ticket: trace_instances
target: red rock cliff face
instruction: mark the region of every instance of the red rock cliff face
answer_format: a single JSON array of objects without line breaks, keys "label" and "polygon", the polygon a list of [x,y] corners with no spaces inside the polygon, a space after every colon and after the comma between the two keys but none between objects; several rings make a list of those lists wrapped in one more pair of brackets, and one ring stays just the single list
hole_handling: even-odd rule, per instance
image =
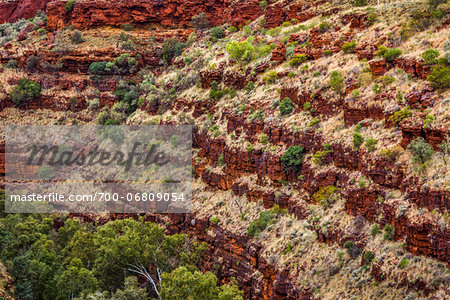
[{"label": "red rock cliff face", "polygon": [[71,25],[77,28],[83,28],[99,26],[118,26],[129,23],[136,24],[147,24],[149,23],[158,24],[169,27],[178,27],[189,26],[193,16],[201,12],[206,12],[209,18],[211,24],[216,25],[220,24],[224,21],[236,26],[244,23],[249,20],[253,20],[263,13],[256,0],[250,1],[214,0],[160,0],[98,1],[91,0],[76,3],[72,12],[66,12],[65,7],[65,2],[55,1],[49,4],[47,8],[48,21],[48,30],[56,30]]},{"label": "red rock cliff face", "polygon": [[14,22],[22,18],[27,19],[31,18],[36,15],[38,10],[45,11],[48,4],[51,0],[15,0],[17,1],[4,2],[0,2],[0,24],[5,23],[9,23]]}]

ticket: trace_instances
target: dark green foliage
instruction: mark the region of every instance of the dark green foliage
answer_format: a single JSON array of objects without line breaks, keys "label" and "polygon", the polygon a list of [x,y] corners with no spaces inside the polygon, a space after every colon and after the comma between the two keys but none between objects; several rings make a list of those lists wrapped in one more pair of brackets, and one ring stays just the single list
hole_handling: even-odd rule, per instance
[{"label": "dark green foliage", "polygon": [[367,139],[365,145],[369,152],[371,152],[375,151],[377,142],[378,142],[377,140],[371,137]]},{"label": "dark green foliage", "polygon": [[380,233],[381,233],[381,231],[380,227],[376,222],[372,227],[370,233],[372,237],[374,237]]},{"label": "dark green foliage", "polygon": [[300,65],[307,60],[307,58],[305,54],[300,54],[302,55],[294,55],[292,59],[288,62],[289,65],[293,67],[296,67]]},{"label": "dark green foliage", "polygon": [[293,103],[290,98],[284,98],[280,103],[279,107],[281,115],[284,116],[291,114],[293,110]]},{"label": "dark green foliage", "polygon": [[211,82],[210,94],[209,95],[211,99],[219,100],[230,91],[227,89],[220,89],[219,85],[216,81],[212,81],[214,82]]},{"label": "dark green foliage", "polygon": [[17,68],[17,61],[13,59],[10,59],[6,65],[7,68],[11,68],[13,69]]},{"label": "dark green foliage", "polygon": [[[235,283],[225,284],[219,287],[217,277],[211,272],[207,272],[205,273],[182,266],[169,273],[163,273],[161,276],[162,285],[161,286],[161,293],[162,299],[168,300],[189,299],[230,300],[243,300],[242,294]],[[125,298],[129,300],[133,298]]]},{"label": "dark green foliage", "polygon": [[355,131],[353,134],[353,145],[355,149],[359,150],[360,146],[362,145],[364,141],[364,137],[358,132]]},{"label": "dark green foliage", "polygon": [[400,261],[398,265],[398,266],[400,269],[404,269],[409,263],[409,260],[405,257],[403,257]]},{"label": "dark green foliage", "polygon": [[26,78],[22,78],[18,80],[18,84],[14,87],[10,94],[10,98],[16,106],[20,106],[25,104],[30,101],[39,97],[41,92],[41,86],[37,83],[33,81]]},{"label": "dark green foliage", "polygon": [[449,0],[428,0],[428,5],[430,9],[431,10],[433,11],[437,9],[437,8],[440,4],[444,4]]},{"label": "dark green foliage", "polygon": [[344,53],[353,53],[353,52],[356,47],[356,42],[354,41],[351,42],[343,44],[342,49]]},{"label": "dark green foliage", "polygon": [[334,91],[338,93],[341,93],[344,87],[344,84],[345,80],[338,71],[333,71],[330,75],[330,88]]},{"label": "dark green foliage", "polygon": [[296,171],[300,170],[301,164],[302,164],[304,148],[299,145],[295,145],[297,146],[291,146],[285,153],[281,158],[281,161],[284,167]]},{"label": "dark green foliage", "polygon": [[138,89],[135,85],[127,83],[126,81],[121,80],[117,86],[114,92],[115,95],[120,99],[126,103],[127,103],[130,109],[129,113],[135,111],[137,107],[137,103],[139,99],[139,94]]},{"label": "dark green foliage", "polygon": [[430,48],[422,53],[422,59],[424,60],[425,64],[432,65],[434,65],[438,63],[438,61],[437,59],[439,56],[440,55],[438,50]]},{"label": "dark green foliage", "polygon": [[383,55],[384,58],[388,61],[390,61],[394,60],[399,57],[402,53],[403,52],[399,49],[393,48],[392,49],[388,49]]},{"label": "dark green foliage", "polygon": [[66,12],[71,12],[73,10],[75,3],[76,5],[77,0],[70,0],[66,2],[65,8]]},{"label": "dark green foliage", "polygon": [[413,158],[412,159],[413,163],[417,163],[422,165],[426,163],[431,157],[434,153],[432,146],[425,141],[422,137],[419,137],[415,139],[408,145],[407,149],[413,154]]},{"label": "dark green foliage", "polygon": [[348,241],[344,243],[344,248],[346,248],[349,255],[352,259],[354,259],[360,255],[361,251],[355,244],[355,243],[351,241]]},{"label": "dark green foliage", "polygon": [[326,22],[321,22],[323,23],[319,24],[319,28],[318,29],[320,33],[324,33],[330,29],[331,27],[331,25],[330,24]]},{"label": "dark green foliage", "polygon": [[357,7],[366,6],[367,4],[367,0],[350,0],[350,4],[355,7]]},{"label": "dark green foliage", "polygon": [[431,82],[431,84],[434,88],[441,89],[449,89],[450,87],[450,67],[440,65],[433,68],[431,74],[427,76],[427,80]]},{"label": "dark green foliage", "polygon": [[122,24],[121,28],[126,31],[132,31],[134,28],[135,27],[131,24]]},{"label": "dark green foliage", "polygon": [[374,260],[375,256],[373,252],[372,251],[368,251],[364,253],[364,261],[366,265],[368,265]]},{"label": "dark green foliage", "polygon": [[208,18],[205,12],[202,12],[192,17],[191,22],[192,26],[199,30],[203,30],[209,28],[210,26]]},{"label": "dark green foliage", "polygon": [[83,37],[82,31],[81,33],[79,30],[75,30],[72,34],[71,39],[72,43],[76,44],[80,44],[84,42],[86,40]]},{"label": "dark green foliage", "polygon": [[225,35],[222,27],[220,26],[216,26],[218,27],[213,27],[210,32],[211,41],[213,42],[217,42],[218,40],[223,38]]},{"label": "dark green foliage", "polygon": [[386,240],[392,240],[394,238],[395,234],[395,230],[393,226],[389,224],[387,224],[384,228],[384,232],[383,239]]},{"label": "dark green foliage", "polygon": [[138,63],[136,59],[132,57],[128,53],[124,53],[118,57],[113,60],[113,62],[94,62],[91,64],[89,69],[91,74],[100,75],[121,75],[132,74],[137,71]]},{"label": "dark green foliage", "polygon": [[276,213],[272,210],[269,211],[264,211],[260,212],[259,218],[256,220],[250,223],[247,234],[252,237],[259,236],[260,233],[268,226],[275,223]]},{"label": "dark green foliage", "polygon": [[396,125],[397,125],[403,120],[412,116],[412,112],[410,110],[408,106],[407,108],[395,112],[389,119],[391,121]]},{"label": "dark green foliage", "polygon": [[168,63],[169,63],[173,60],[172,59],[178,56],[182,53],[184,49],[187,45],[184,43],[175,38],[172,38],[165,41],[162,46],[161,53],[161,58],[167,62]]},{"label": "dark green foliage", "polygon": [[100,75],[105,75],[106,73],[106,67],[108,62],[94,62],[90,65],[89,70],[91,74]]},{"label": "dark green foliage", "polygon": [[254,90],[255,86],[253,82],[251,81],[247,83],[244,89],[245,89],[246,92],[249,93]]},{"label": "dark green foliage", "polygon": [[268,4],[266,0],[264,0],[260,2],[259,5],[262,10],[265,10],[267,8]]}]

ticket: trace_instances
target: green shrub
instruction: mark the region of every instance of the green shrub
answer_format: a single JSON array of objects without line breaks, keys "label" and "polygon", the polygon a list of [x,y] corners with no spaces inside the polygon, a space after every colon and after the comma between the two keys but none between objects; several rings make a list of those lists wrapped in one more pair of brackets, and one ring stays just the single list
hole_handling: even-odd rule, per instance
[{"label": "green shrub", "polygon": [[260,2],[259,5],[262,10],[265,10],[266,9],[268,5],[267,1],[264,0]]},{"label": "green shrub", "polygon": [[29,72],[35,72],[39,70],[40,62],[40,61],[39,57],[34,55],[30,55],[27,59],[25,66],[25,69]]},{"label": "green shrub", "polygon": [[432,70],[432,72],[428,75],[426,79],[431,82],[432,87],[433,87],[437,89],[449,89],[450,87],[450,67],[439,65],[440,66],[435,66]]},{"label": "green shrub", "polygon": [[402,53],[402,51],[398,49],[394,48],[390,49],[389,49],[384,53],[383,57],[388,61],[392,61],[399,57]]},{"label": "green shrub", "polygon": [[253,46],[251,42],[247,40],[241,42],[233,41],[230,43],[226,44],[226,49],[229,54],[231,58],[239,62],[241,61],[244,62],[250,62],[258,57],[258,49],[254,46]]},{"label": "green shrub", "polygon": [[293,110],[294,105],[290,98],[284,98],[280,103],[279,107],[281,115],[284,116],[291,114]]},{"label": "green shrub", "polygon": [[260,136],[260,142],[265,145],[268,143],[268,136],[266,134],[262,133]]},{"label": "green shrub", "polygon": [[333,55],[332,54],[332,51],[328,49],[326,50],[324,50],[323,55],[328,57],[329,56]]},{"label": "green shrub", "polygon": [[319,123],[320,123],[320,120],[318,118],[314,118],[310,121],[309,126],[311,127]]},{"label": "green shrub", "polygon": [[345,80],[338,71],[333,71],[330,75],[330,86],[332,90],[338,93],[341,93],[344,87],[344,82]]},{"label": "green shrub", "polygon": [[255,86],[253,82],[251,81],[250,81],[246,84],[245,88],[244,88],[247,93],[249,93],[254,90]]},{"label": "green shrub", "polygon": [[422,59],[424,60],[425,64],[432,65],[434,65],[438,63],[438,61],[437,59],[440,55],[438,50],[430,48],[431,49],[429,49],[422,53]]},{"label": "green shrub", "polygon": [[318,30],[320,33],[324,33],[330,29],[331,27],[331,25],[330,24],[326,22],[321,22],[323,23],[319,24],[319,26]]},{"label": "green shrub", "polygon": [[273,211],[261,211],[258,219],[250,223],[247,233],[248,235],[252,237],[259,236],[260,233],[268,226],[272,224],[274,224],[276,215]]},{"label": "green shrub", "polygon": [[72,34],[71,39],[72,43],[76,44],[80,44],[84,42],[85,42],[85,40],[81,31],[77,30],[75,30]]},{"label": "green shrub", "polygon": [[376,150],[376,148],[377,140],[371,137],[367,139],[365,145],[369,152],[372,152]]},{"label": "green shrub", "polygon": [[395,112],[395,113],[388,119],[394,123],[394,125],[398,125],[401,121],[412,116],[412,112],[410,110],[408,106],[407,108]]},{"label": "green shrub", "polygon": [[300,65],[307,60],[307,58],[305,54],[301,54],[299,55],[294,55],[292,59],[288,62],[289,65],[293,67],[296,67]]},{"label": "green shrub", "polygon": [[11,68],[13,69],[17,68],[17,61],[13,59],[10,59],[6,65],[7,68]]},{"label": "green shrub", "polygon": [[390,49],[386,47],[387,46],[381,45],[379,46],[378,47],[378,51],[376,53],[377,56],[384,56],[384,54]]},{"label": "green shrub", "polygon": [[304,149],[301,145],[297,145],[295,146],[290,146],[289,148],[281,158],[282,165],[286,167],[295,171],[301,170],[300,169],[303,158],[303,153]]},{"label": "green shrub", "polygon": [[308,111],[312,108],[312,106],[310,102],[305,102],[303,106],[303,110]]},{"label": "green shrub", "polygon": [[263,78],[266,83],[269,84],[275,83],[278,78],[278,73],[275,71],[273,70],[266,73],[265,74],[264,78]]},{"label": "green shrub", "polygon": [[413,163],[418,163],[422,165],[426,163],[431,157],[434,153],[434,151],[431,145],[426,142],[422,137],[419,137],[415,139],[408,145],[407,149],[413,154],[413,158],[412,159]]},{"label": "green shrub", "polygon": [[186,43],[181,42],[175,38],[173,38],[166,40],[163,44],[161,50],[161,55],[162,59],[169,63],[173,60],[172,59],[180,55],[183,51],[186,46],[187,46]]},{"label": "green shrub", "polygon": [[362,145],[364,141],[364,137],[358,132],[354,132],[353,135],[353,145],[355,149],[359,150],[360,146]]},{"label": "green shrub", "polygon": [[353,53],[353,52],[356,47],[356,42],[354,41],[351,42],[343,44],[342,49],[343,52],[346,53]]},{"label": "green shrub", "polygon": [[431,11],[435,11],[439,5],[444,4],[449,0],[428,0],[428,1],[427,5],[428,3],[429,8]]},{"label": "green shrub", "polygon": [[18,80],[18,84],[13,88],[10,94],[10,99],[16,106],[20,106],[25,104],[34,99],[38,98],[41,93],[41,87],[38,83],[33,81],[26,78],[22,78]]},{"label": "green shrub", "polygon": [[237,32],[238,30],[235,26],[231,26],[228,28],[228,32],[231,33]]},{"label": "green shrub", "polygon": [[210,94],[209,95],[211,99],[219,100],[225,95],[229,92],[228,89],[221,89],[216,81],[212,81],[211,84]]},{"label": "green shrub", "polygon": [[71,12],[73,10],[75,3],[76,5],[77,0],[70,0],[65,4],[65,8],[66,12]]},{"label": "green shrub", "polygon": [[210,27],[210,24],[207,16],[205,12],[202,12],[196,15],[191,18],[191,25],[197,29],[198,30],[204,30]]},{"label": "green shrub", "polygon": [[381,83],[383,87],[385,87],[394,82],[395,80],[395,78],[391,76],[382,76],[376,80]]},{"label": "green shrub", "polygon": [[337,187],[333,186],[326,186],[324,187],[320,187],[318,191],[312,195],[313,199],[318,203],[322,205],[326,209],[329,205],[334,203],[334,198],[333,200],[331,196],[335,194],[337,191]]},{"label": "green shrub", "polygon": [[135,27],[131,24],[122,24],[121,27],[123,30],[128,31],[132,31],[134,28]]},{"label": "green shrub", "polygon": [[106,74],[106,67],[108,62],[94,62],[90,65],[89,70],[91,74],[99,75],[103,75]]},{"label": "green shrub", "polygon": [[393,239],[395,234],[395,230],[393,226],[389,224],[387,224],[384,228],[384,232],[383,239],[386,240],[391,240]]},{"label": "green shrub", "polygon": [[374,260],[375,256],[373,252],[371,251],[366,251],[364,254],[364,261],[366,265],[368,265]]},{"label": "green shrub", "polygon": [[325,144],[323,148],[325,149],[321,151],[317,151],[314,155],[312,161],[317,165],[322,165],[323,161],[323,159],[328,153],[332,153],[333,152],[330,148],[330,146],[329,144]]},{"label": "green shrub", "polygon": [[409,263],[409,260],[405,257],[403,257],[400,261],[398,265],[398,266],[400,269],[404,269]]},{"label": "green shrub", "polygon": [[216,42],[226,36],[225,35],[225,34],[222,27],[220,26],[216,26],[218,27],[213,27],[210,32],[211,41],[215,43]]},{"label": "green shrub", "polygon": [[376,222],[372,227],[370,233],[372,237],[374,237],[380,233],[381,233],[381,231],[380,227]]},{"label": "green shrub", "polygon": [[217,225],[219,224],[220,220],[217,216],[213,216],[215,217],[211,217],[210,221],[214,224]]},{"label": "green shrub", "polygon": [[344,243],[344,247],[347,251],[349,255],[352,259],[354,259],[361,253],[360,249],[356,246],[354,242],[350,241],[348,241]]},{"label": "green shrub", "polygon": [[350,0],[350,4],[355,7],[357,7],[366,6],[367,4],[367,0]]}]

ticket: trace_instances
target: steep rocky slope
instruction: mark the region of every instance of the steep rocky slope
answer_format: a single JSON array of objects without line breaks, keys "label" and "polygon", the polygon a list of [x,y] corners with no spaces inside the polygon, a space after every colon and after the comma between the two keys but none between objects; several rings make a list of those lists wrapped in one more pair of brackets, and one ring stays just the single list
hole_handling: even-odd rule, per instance
[{"label": "steep rocky slope", "polygon": [[[448,265],[450,258],[448,135],[450,130],[448,72],[450,44],[448,2],[432,9],[423,1],[401,2],[382,1],[380,6],[353,7],[347,2],[336,4],[323,1],[252,1],[218,0],[214,1],[75,1],[70,10],[65,1],[38,2],[14,1],[0,3],[0,22],[12,22],[22,17],[29,18],[39,9],[46,12],[32,20],[2,27],[0,95],[0,117],[4,123],[42,124],[83,124],[112,122],[130,124],[194,124],[194,156],[195,186],[193,215],[145,216],[167,227],[168,232],[185,232],[210,245],[204,260],[204,270],[214,270],[223,283],[235,276],[247,299],[351,299],[445,298],[450,296]],[[43,89],[40,97],[18,106],[9,98],[12,89],[23,76],[38,82]],[[136,91],[136,110],[115,119],[116,103],[121,101],[118,90]],[[111,73],[91,68],[96,62],[111,62],[122,56],[128,66]],[[191,26],[191,19],[204,11],[211,26],[223,25],[222,32]],[[418,140],[429,155],[418,164],[413,146]],[[187,45],[181,55],[168,46],[170,37]],[[438,55],[426,63],[422,54],[429,49],[437,49]],[[82,32],[82,41],[73,40],[76,29]],[[98,221],[135,216],[112,215]],[[73,216],[92,223],[92,216]],[[440,66],[445,70],[438,75],[434,72]],[[298,153],[284,159],[294,149]],[[433,76],[447,80],[433,80]]]}]

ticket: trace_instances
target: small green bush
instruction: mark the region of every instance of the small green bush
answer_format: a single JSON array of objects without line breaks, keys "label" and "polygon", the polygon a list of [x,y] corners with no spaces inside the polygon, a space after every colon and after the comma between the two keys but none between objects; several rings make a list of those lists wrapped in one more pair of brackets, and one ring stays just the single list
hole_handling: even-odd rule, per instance
[{"label": "small green bush", "polygon": [[255,86],[253,82],[251,81],[250,81],[246,84],[245,88],[244,88],[247,93],[249,93],[254,90]]},{"label": "small green bush", "polygon": [[404,269],[409,263],[409,260],[405,257],[403,257],[400,261],[398,265],[398,266],[400,269]]},{"label": "small green bush", "polygon": [[272,84],[275,83],[278,78],[278,73],[276,71],[272,70],[273,71],[266,72],[264,78],[263,76],[264,81],[268,84]]},{"label": "small green bush", "polygon": [[248,235],[252,237],[259,236],[260,233],[268,226],[272,224],[274,224],[276,215],[273,211],[261,211],[258,219],[250,223],[247,233]]},{"label": "small green bush", "polygon": [[333,71],[330,75],[330,86],[332,90],[336,92],[341,93],[344,87],[344,84],[345,80],[338,71]]},{"label": "small green bush", "polygon": [[38,98],[41,93],[41,87],[38,83],[33,81],[26,78],[22,78],[18,80],[18,84],[13,88],[10,94],[10,99],[16,106],[20,106],[25,104],[34,99]]},{"label": "small green bush", "polygon": [[128,31],[132,31],[134,28],[135,27],[131,24],[122,24],[121,27],[123,30]]},{"label": "small green bush", "polygon": [[354,132],[353,135],[353,145],[355,149],[359,150],[360,146],[362,145],[364,141],[364,137],[358,132]]},{"label": "small green bush", "polygon": [[205,12],[202,12],[196,15],[191,18],[191,25],[196,28],[196,29],[201,31],[206,29],[210,27],[210,24],[207,16]]},{"label": "small green bush", "polygon": [[318,30],[320,33],[324,33],[330,29],[331,27],[331,25],[330,24],[326,22],[321,22],[323,23],[319,24],[319,26]]},{"label": "small green bush", "polygon": [[377,56],[384,56],[384,54],[390,49],[386,47],[387,46],[381,45],[379,46],[378,47],[378,51],[376,53]]},{"label": "small green bush", "polygon": [[213,216],[215,217],[211,217],[210,221],[214,224],[217,225],[219,224],[220,220],[217,216]]},{"label": "small green bush", "polygon": [[350,3],[352,6],[357,7],[366,6],[367,4],[367,0],[351,0]]},{"label": "small green bush", "polygon": [[395,113],[388,119],[394,123],[394,125],[398,125],[401,121],[412,116],[412,112],[410,110],[408,106],[407,108],[395,112]]},{"label": "small green bush", "polygon": [[425,64],[432,65],[434,65],[438,63],[438,61],[437,59],[440,55],[438,50],[430,48],[422,53],[422,59],[424,60]]},{"label": "small green bush", "polygon": [[387,224],[384,228],[384,232],[383,239],[386,240],[391,240],[393,239],[395,234],[395,230],[393,226],[389,224]]},{"label": "small green bush", "polygon": [[374,260],[375,256],[373,252],[371,251],[366,251],[364,254],[364,261],[366,265],[368,265]]},{"label": "small green bush", "polygon": [[264,145],[266,145],[268,142],[268,136],[266,134],[262,133],[260,136],[260,142]]},{"label": "small green bush", "polygon": [[187,46],[186,43],[181,42],[175,38],[173,38],[166,40],[163,44],[161,50],[161,55],[162,59],[169,63],[173,60],[172,59],[180,55],[183,51],[186,46]]},{"label": "small green bush", "polygon": [[72,43],[76,44],[80,44],[84,42],[85,42],[85,40],[81,31],[77,30],[75,30],[72,34],[71,39]]},{"label": "small green bush", "polygon": [[372,227],[370,233],[372,237],[374,237],[380,233],[381,233],[381,231],[380,227],[376,222]]},{"label": "small green bush", "polygon": [[402,51],[398,49],[394,48],[390,49],[389,49],[384,53],[383,57],[388,61],[392,61],[399,57],[402,53]]},{"label": "small green bush", "polygon": [[334,186],[327,186],[323,187],[320,187],[318,191],[312,195],[313,199],[318,203],[322,205],[325,209],[326,208],[331,204],[333,204],[332,198],[331,196],[337,192],[337,188]]},{"label": "small green bush", "polygon": [[265,10],[266,9],[268,5],[267,1],[264,0],[260,2],[259,5],[262,10]]},{"label": "small green bush", "polygon": [[66,3],[65,8],[66,12],[71,12],[73,10],[75,3],[76,5],[77,0],[70,0]]},{"label": "small green bush", "polygon": [[225,34],[222,27],[220,26],[216,26],[218,27],[213,27],[210,32],[211,41],[215,43],[216,42],[220,39],[224,38],[225,36]]},{"label": "small green bush", "polygon": [[437,89],[449,89],[450,87],[450,67],[440,65],[433,68],[431,73],[427,76],[426,80],[431,82],[432,87],[436,88]]},{"label": "small green bush", "polygon": [[332,51],[328,49],[326,50],[324,50],[323,55],[324,56],[326,56],[327,57],[332,55]]},{"label": "small green bush", "polygon": [[343,44],[342,49],[343,52],[346,53],[353,53],[353,52],[356,47],[356,42],[354,41],[351,42]]},{"label": "small green bush", "polygon": [[408,145],[407,149],[413,154],[413,158],[412,159],[413,163],[417,163],[422,165],[426,163],[431,157],[434,153],[434,151],[431,145],[426,142],[422,137],[419,137],[415,139]]},{"label": "small green bush", "polygon": [[284,116],[291,114],[293,110],[294,105],[290,98],[284,98],[280,103],[279,107],[281,115]]},{"label": "small green bush", "polygon": [[365,145],[369,152],[372,152],[376,150],[376,148],[377,140],[371,137],[367,139]]},{"label": "small green bush", "polygon": [[232,59],[234,59],[237,61],[251,62],[252,60],[256,58],[256,49],[250,42],[246,40],[238,43],[237,41],[233,41],[230,43],[226,44],[226,49]]},{"label": "small green bush", "polygon": [[307,56],[305,54],[301,54],[299,55],[294,55],[292,59],[288,62],[289,65],[293,67],[296,67],[300,65],[307,60]]},{"label": "small green bush", "polygon": [[295,171],[299,170],[301,166],[303,158],[303,153],[304,149],[301,145],[298,145],[294,146],[290,146],[289,148],[281,158],[281,161],[283,165],[284,166]]}]

